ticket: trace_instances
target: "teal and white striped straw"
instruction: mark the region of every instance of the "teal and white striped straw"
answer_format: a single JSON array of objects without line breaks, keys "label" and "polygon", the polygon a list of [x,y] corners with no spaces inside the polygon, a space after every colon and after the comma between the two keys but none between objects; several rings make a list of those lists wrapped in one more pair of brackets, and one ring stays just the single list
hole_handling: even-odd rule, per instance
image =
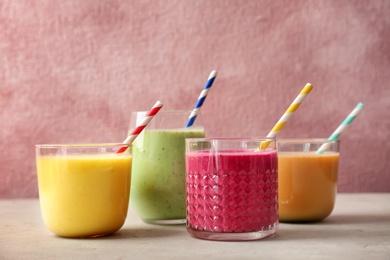
[{"label": "teal and white striped straw", "polygon": [[[357,116],[361,111],[364,106],[362,103],[359,103],[347,117],[341,124],[332,134],[328,139],[328,141],[334,141],[338,139],[347,126],[351,124],[352,122]],[[316,154],[323,154],[330,146],[331,145],[330,142],[325,142],[327,143],[322,144],[318,150],[317,149]]]}]

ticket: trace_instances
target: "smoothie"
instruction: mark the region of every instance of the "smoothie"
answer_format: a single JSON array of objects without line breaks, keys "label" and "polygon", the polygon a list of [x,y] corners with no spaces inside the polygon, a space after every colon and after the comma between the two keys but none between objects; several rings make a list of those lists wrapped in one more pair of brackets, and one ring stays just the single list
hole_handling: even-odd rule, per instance
[{"label": "smoothie", "polygon": [[275,150],[263,151],[254,150],[220,151],[216,152],[199,150],[187,153],[186,183],[187,199],[187,230],[191,233],[196,230],[219,233],[225,232],[229,233],[254,232],[274,229],[278,224],[278,204],[277,191],[278,185],[277,154]]},{"label": "smoothie", "polygon": [[132,153],[134,157],[131,195],[131,204],[141,219],[148,223],[165,224],[171,224],[184,223],[186,214],[185,204],[185,138],[191,138],[204,137],[204,132],[203,128],[184,128],[182,129],[147,129],[133,142]]},{"label": "smoothie", "polygon": [[319,221],[325,218],[332,212],[335,201],[337,186],[339,152],[329,152],[319,155],[314,152],[278,152],[279,186],[279,217],[281,222],[306,222]]},{"label": "smoothie", "polygon": [[44,222],[48,229],[60,236],[69,237],[96,237],[111,234],[120,229],[126,219],[129,197],[131,172],[132,158],[130,154],[121,154],[90,155],[48,156],[37,156],[36,160],[41,210]]}]

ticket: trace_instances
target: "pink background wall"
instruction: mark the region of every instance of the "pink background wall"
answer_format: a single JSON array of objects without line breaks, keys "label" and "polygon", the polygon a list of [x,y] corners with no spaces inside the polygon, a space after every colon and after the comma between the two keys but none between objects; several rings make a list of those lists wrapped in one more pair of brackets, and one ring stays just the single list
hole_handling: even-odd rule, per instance
[{"label": "pink background wall", "polygon": [[126,134],[131,111],[148,109],[159,98],[165,105],[164,109],[191,109],[211,70],[216,69],[220,72],[202,110],[203,120],[208,136],[244,136],[265,135],[271,128],[306,83],[311,82],[315,88],[278,137],[328,137],[359,101],[365,103],[365,109],[342,137],[339,192],[390,192],[390,150],[389,146],[390,110],[390,1],[340,0],[309,1],[239,0],[135,1],[111,0],[104,1],[0,0],[0,139],[2,150],[0,158],[0,197],[37,197],[34,144],[40,143],[121,142]]}]

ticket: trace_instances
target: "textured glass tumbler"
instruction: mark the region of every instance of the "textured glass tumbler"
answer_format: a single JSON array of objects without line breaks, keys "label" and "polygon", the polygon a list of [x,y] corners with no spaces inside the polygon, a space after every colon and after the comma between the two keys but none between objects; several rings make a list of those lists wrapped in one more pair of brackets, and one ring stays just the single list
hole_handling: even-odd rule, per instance
[{"label": "textured glass tumbler", "polygon": [[[161,110],[134,142],[132,147],[133,161],[133,170],[131,196],[131,204],[137,214],[144,222],[154,224],[184,224],[186,215],[185,206],[185,138],[204,137],[204,129],[201,123],[201,118],[199,114],[194,124],[188,128],[185,127],[191,111],[175,110]],[[130,129],[134,128],[147,112],[133,112],[131,122]]]},{"label": "textured glass tumbler", "polygon": [[[329,141],[326,139],[281,139],[277,141],[278,150],[279,188],[279,218],[281,222],[310,222],[321,221],[331,214],[335,203],[337,188],[339,157],[339,141]],[[327,151],[321,154],[316,153],[323,143],[328,143],[329,147]]]},{"label": "textured glass tumbler", "polygon": [[[261,239],[272,235],[276,232],[278,225],[278,180],[277,155],[275,139],[242,139],[226,138],[210,139],[205,138],[201,139],[186,139],[186,200],[187,204],[186,227],[190,235],[197,238],[212,240],[224,240],[228,241],[253,240]],[[265,141],[269,142],[267,149],[260,149],[260,144]]]}]

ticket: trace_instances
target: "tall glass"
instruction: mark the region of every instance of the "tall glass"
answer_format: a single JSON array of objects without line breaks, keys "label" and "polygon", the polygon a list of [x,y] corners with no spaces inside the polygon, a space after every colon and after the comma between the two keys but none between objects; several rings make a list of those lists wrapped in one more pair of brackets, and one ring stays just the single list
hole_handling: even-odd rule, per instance
[{"label": "tall glass", "polygon": [[[321,221],[331,214],[335,203],[337,188],[339,157],[339,141],[329,141],[326,139],[312,139],[278,139],[278,148],[279,188],[279,218],[281,222],[310,222]],[[326,142],[330,143],[330,147],[325,153],[321,154],[316,153],[320,146]]]},{"label": "tall glass", "polygon": [[36,145],[36,161],[40,204],[43,220],[48,229],[59,236],[68,237],[97,237],[112,234],[121,228],[125,221],[127,214],[129,199],[132,160],[130,152],[116,153],[121,147],[128,146],[121,144],[47,144],[43,145]]},{"label": "tall glass", "polygon": [[[133,169],[131,199],[130,203],[136,212],[143,221],[147,223],[158,224],[184,224],[186,215],[185,204],[185,139],[189,138],[204,137],[204,129],[199,115],[191,127],[185,128],[186,123],[190,115],[191,111],[176,110],[161,110],[153,119],[149,124],[133,143],[132,151],[133,157]],[[132,115],[130,129],[134,129],[138,123],[142,121],[147,112],[133,112]]]},{"label": "tall glass", "polygon": [[[246,139],[240,138],[222,138],[212,139],[205,138],[201,139],[186,139],[186,181],[187,203],[187,230],[192,237],[213,240],[252,240],[261,239],[272,235],[276,232],[278,225],[278,206],[277,155],[275,138],[266,138]],[[269,142],[267,149],[259,149],[262,142]]]}]

